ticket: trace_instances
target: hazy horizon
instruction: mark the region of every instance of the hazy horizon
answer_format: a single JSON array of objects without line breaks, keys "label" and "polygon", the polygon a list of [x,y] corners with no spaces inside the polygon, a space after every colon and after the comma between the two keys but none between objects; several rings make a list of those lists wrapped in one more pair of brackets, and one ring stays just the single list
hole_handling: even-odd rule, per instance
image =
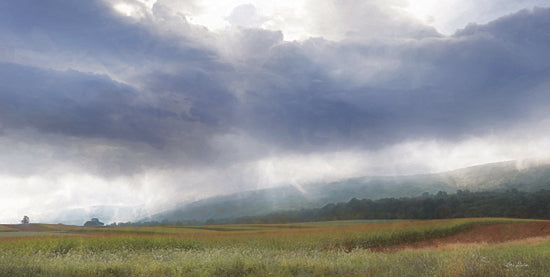
[{"label": "hazy horizon", "polygon": [[318,183],[370,175],[402,175],[441,172],[485,163],[550,158],[550,32],[550,0],[447,1],[423,0],[276,1],[148,0],[38,1],[22,0],[0,2],[0,199],[0,223],[18,223],[25,214],[34,222],[54,223],[84,221],[99,213],[97,209],[117,208],[111,221],[126,221],[179,204],[217,195],[287,185]]}]

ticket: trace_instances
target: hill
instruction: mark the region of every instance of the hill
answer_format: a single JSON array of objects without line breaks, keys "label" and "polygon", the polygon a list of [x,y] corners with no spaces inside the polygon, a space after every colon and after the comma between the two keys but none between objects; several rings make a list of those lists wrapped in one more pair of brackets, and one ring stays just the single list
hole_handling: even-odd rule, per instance
[{"label": "hill", "polygon": [[285,210],[318,208],[331,203],[346,202],[353,198],[374,200],[383,198],[416,197],[426,193],[434,194],[440,191],[453,193],[458,190],[481,191],[503,191],[511,189],[532,192],[542,189],[550,189],[550,164],[546,163],[532,162],[522,163],[509,161],[504,162],[480,165],[441,173],[404,176],[373,176],[348,179],[336,182],[308,184],[300,187],[288,186],[251,191],[228,195],[209,198],[188,204],[182,204],[177,208],[157,214],[142,221],[177,222],[189,223],[194,222],[204,222],[210,220],[221,222],[247,216],[256,216]]},{"label": "hill", "polygon": [[496,218],[500,217],[534,219],[550,219],[550,190],[541,190],[533,192],[520,191],[513,189],[504,191],[485,191],[471,192],[467,190],[459,190],[452,195],[441,191],[436,194],[427,194],[418,197],[386,198],[375,200],[354,198],[347,202],[342,202],[334,204],[328,204],[320,208],[283,211],[259,216],[238,218],[234,223],[275,224],[297,222],[307,222],[345,220],[391,220],[395,219],[422,220],[432,219],[489,217]]}]

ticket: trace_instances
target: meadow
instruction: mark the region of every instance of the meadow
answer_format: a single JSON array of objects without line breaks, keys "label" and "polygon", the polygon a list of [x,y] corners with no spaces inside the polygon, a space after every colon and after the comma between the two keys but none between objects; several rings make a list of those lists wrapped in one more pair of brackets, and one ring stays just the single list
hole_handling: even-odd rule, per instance
[{"label": "meadow", "polygon": [[0,276],[550,276],[550,237],[546,236],[546,225],[550,230],[550,223],[546,221],[483,218],[421,221],[354,221],[283,224],[195,226],[122,227],[86,228],[73,226],[36,224],[25,225],[0,225]]}]

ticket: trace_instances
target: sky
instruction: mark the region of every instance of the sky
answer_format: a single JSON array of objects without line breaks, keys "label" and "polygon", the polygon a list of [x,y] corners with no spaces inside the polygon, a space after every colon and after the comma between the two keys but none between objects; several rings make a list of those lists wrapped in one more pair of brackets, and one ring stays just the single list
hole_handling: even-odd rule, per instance
[{"label": "sky", "polygon": [[107,211],[113,215],[104,222],[135,220],[142,216],[210,196],[278,186],[320,183],[367,175],[399,175],[437,172],[497,161],[549,158],[550,154],[550,0],[362,0],[224,1],[202,0],[83,0],[0,1],[0,223],[18,223],[25,214],[34,222],[77,223]]}]

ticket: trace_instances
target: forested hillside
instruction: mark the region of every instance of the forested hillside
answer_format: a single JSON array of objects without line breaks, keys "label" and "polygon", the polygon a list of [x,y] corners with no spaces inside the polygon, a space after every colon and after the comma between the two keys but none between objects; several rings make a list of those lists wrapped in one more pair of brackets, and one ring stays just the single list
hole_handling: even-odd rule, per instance
[{"label": "forested hillside", "polygon": [[[371,176],[346,179],[335,182],[306,184],[299,187],[287,186],[244,192],[228,195],[209,198],[192,203],[181,205],[177,208],[163,212],[142,221],[192,223],[209,222],[228,222],[238,218],[250,216],[260,216],[272,213],[294,210],[312,209],[319,208],[331,203],[347,202],[354,198],[375,200],[408,197],[413,200],[426,193],[436,194],[440,191],[447,193],[453,193],[457,191],[467,192],[516,190],[523,192],[532,192],[544,189],[550,190],[550,164],[538,162],[522,162],[511,161],[505,162],[480,165],[441,173],[401,176]],[[430,216],[422,217],[412,214],[408,209],[405,213],[393,214],[392,217],[414,216],[420,218],[429,218]],[[439,205],[438,213],[445,213],[446,205]],[[433,199],[433,201],[440,201],[442,197]],[[468,210],[467,215],[474,212]],[[382,214],[376,217],[383,218]]]},{"label": "forested hillside", "polygon": [[312,209],[274,213],[266,216],[241,218],[235,221],[241,223],[273,223],[319,221],[336,220],[367,219],[434,219],[472,217],[497,217],[520,218],[531,218],[546,219],[550,218],[550,190],[541,190],[534,192],[527,192],[513,189],[505,191],[494,191],[472,192],[465,190],[459,190],[452,195],[442,191],[435,194],[425,194],[419,197],[405,198],[387,198],[376,200],[365,199],[361,200],[354,198],[347,202],[326,205],[319,209]]}]

